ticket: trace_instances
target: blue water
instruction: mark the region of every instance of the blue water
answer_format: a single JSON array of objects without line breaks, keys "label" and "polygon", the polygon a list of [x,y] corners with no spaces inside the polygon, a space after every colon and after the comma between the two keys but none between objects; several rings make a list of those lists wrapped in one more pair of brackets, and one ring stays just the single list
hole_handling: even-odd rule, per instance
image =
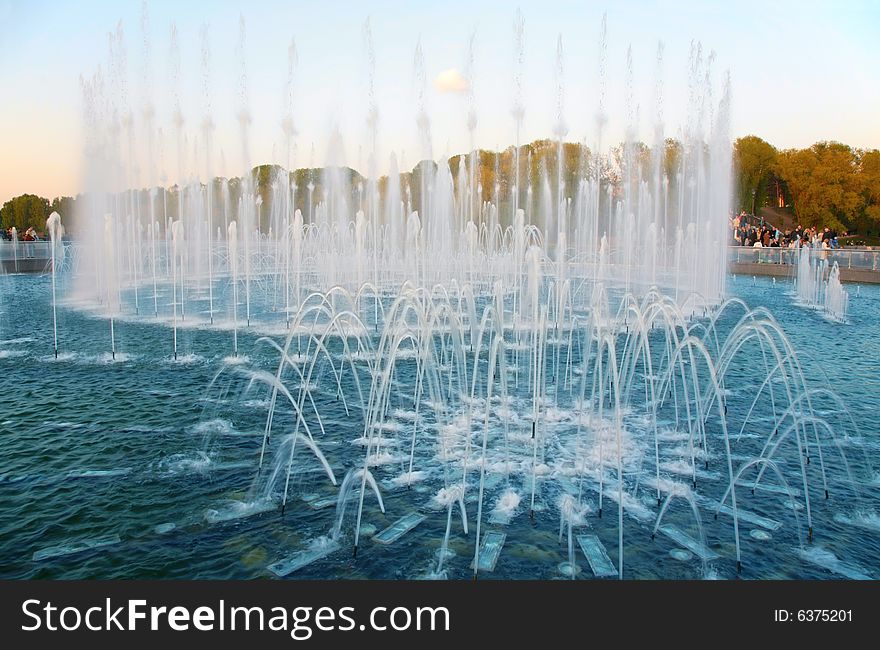
[{"label": "blue water", "polygon": [[[254,499],[271,468],[256,472],[270,392],[259,385],[250,388],[227,362],[232,350],[232,332],[193,326],[194,315],[178,330],[178,361],[173,360],[171,328],[131,313],[114,323],[117,359],[110,358],[110,323],[88,310],[62,304],[58,312],[60,358],[53,356],[50,278],[38,276],[0,276],[0,445],[0,578],[272,578],[267,566],[305,549],[332,528],[336,508],[314,509],[306,502],[337,495],[315,460],[302,454],[295,467],[288,506],[282,516],[277,499],[265,505]],[[880,477],[874,469],[880,449],[880,370],[880,287],[852,287],[847,323],[834,323],[816,311],[794,304],[789,283],[740,277],[731,279],[728,290],[754,307],[768,306],[797,349],[809,386],[832,388],[849,407],[846,414],[827,401],[816,406],[841,433],[846,461],[857,487],[851,486],[836,447],[824,448],[831,497],[825,501],[814,458],[810,468],[814,540],[808,542],[803,512],[777,492],[737,490],[738,506],[782,525],[772,532],[741,520],[742,571],[737,574],[731,517],[700,506],[707,545],[721,557],[705,564],[661,534],[650,537],[658,510],[653,491],[642,486],[636,496],[647,516],[624,515],[625,578],[633,579],[736,578],[880,578]],[[365,495],[363,534],[356,559],[352,555],[355,504],[349,508],[339,549],[292,574],[292,578],[418,578],[432,574],[447,522],[447,509],[432,507],[431,497],[443,483],[421,449],[419,467],[435,474],[411,489],[393,487],[385,481],[401,473],[399,464],[374,468],[387,509],[381,513],[372,494]],[[528,513],[529,482],[520,477],[496,480],[487,486],[482,528],[507,533],[492,578],[562,578],[558,565],[569,560],[566,536],[559,540],[558,498],[573,482],[549,477],[538,484],[535,516]],[[363,463],[363,449],[349,443],[364,433],[354,394],[346,392],[350,412],[329,386],[327,367],[318,368],[316,399],[326,433],[316,438],[340,482],[347,469]],[[573,535],[596,534],[616,567],[618,560],[617,506],[608,487],[601,519],[594,489],[582,484],[583,501],[589,508]],[[457,510],[453,512],[449,546],[455,554],[442,563],[449,579],[470,578],[475,541],[476,489],[468,489],[469,531],[465,536]],[[278,353],[260,342],[257,327],[239,331],[239,351],[250,367],[275,372]],[[757,381],[747,368],[728,377],[731,422],[741,418]],[[414,510],[429,517],[392,545],[375,543],[369,537]],[[506,525],[487,523],[492,505],[506,487],[517,489],[523,500]],[[725,467],[714,458],[709,469],[699,472],[698,495],[716,501],[723,492]],[[561,446],[573,435],[573,403],[563,395],[558,403],[562,421],[550,428]],[[663,519],[696,538],[691,509],[678,500]],[[274,332],[283,332],[283,316],[263,314],[263,328]],[[734,452],[748,458],[761,450],[746,438]],[[788,477],[797,486],[797,454],[783,463]],[[575,541],[580,580],[593,576]],[[772,412],[763,399],[751,430]],[[279,415],[275,427],[283,432],[292,422]],[[229,518],[248,506],[256,512],[249,517]],[[408,381],[406,365],[401,363],[400,382]]]}]

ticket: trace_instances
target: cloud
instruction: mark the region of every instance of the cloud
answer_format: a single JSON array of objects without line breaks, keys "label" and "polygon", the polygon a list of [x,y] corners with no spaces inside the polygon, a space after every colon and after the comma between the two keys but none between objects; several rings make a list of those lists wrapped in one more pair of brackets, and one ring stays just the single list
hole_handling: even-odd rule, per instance
[{"label": "cloud", "polygon": [[434,80],[434,85],[438,92],[443,93],[462,93],[467,91],[469,87],[469,81],[456,69],[452,68],[441,72]]}]

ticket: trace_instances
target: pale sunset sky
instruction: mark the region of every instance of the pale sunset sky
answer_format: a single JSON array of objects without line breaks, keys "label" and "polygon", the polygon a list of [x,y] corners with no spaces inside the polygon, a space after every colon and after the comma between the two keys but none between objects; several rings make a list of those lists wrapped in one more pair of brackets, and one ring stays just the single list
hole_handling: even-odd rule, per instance
[{"label": "pale sunset sky", "polygon": [[[328,159],[328,142],[338,128],[344,163],[365,172],[370,140],[367,127],[369,66],[363,26],[369,16],[374,46],[379,172],[384,173],[393,150],[407,169],[419,159],[418,105],[413,61],[417,42],[421,39],[427,84],[423,103],[430,121],[433,158],[469,150],[469,87],[476,117],[475,146],[501,149],[514,143],[514,3],[503,0],[425,2],[386,0],[301,2],[263,0],[199,2],[85,0],[78,2],[0,0],[0,24],[4,25],[0,58],[0,203],[26,191],[51,198],[82,190],[83,102],[80,78],[108,68],[108,36],[121,24],[125,52],[124,79],[128,106],[138,122],[148,103],[155,108],[154,126],[164,129],[164,160],[147,171],[141,163],[140,186],[164,175],[176,181],[170,42],[171,24],[177,25],[180,47],[180,100],[188,149],[201,132],[206,110],[202,60],[202,32],[206,30],[210,51],[208,94],[215,138],[213,174],[241,174],[243,158],[238,117],[241,61],[238,44],[240,16],[246,23],[244,57],[248,105],[252,120],[248,134],[251,163],[284,162],[282,124],[289,44],[294,39],[297,53],[293,87],[293,121],[297,130],[294,166],[323,165]],[[605,144],[619,142],[626,126],[626,48],[632,47],[634,101],[638,106],[638,137],[650,143],[658,113],[655,96],[658,42],[663,42],[662,111],[665,134],[674,137],[686,118],[688,58],[692,39],[714,54],[713,96],[717,102],[725,73],[729,70],[732,90],[731,138],[754,133],[780,148],[803,147],[821,140],[837,140],[861,148],[880,148],[880,2],[625,0],[621,2],[524,1],[520,5],[526,30],[521,98],[525,111],[521,142],[552,136],[557,113],[557,38],[563,41],[563,115],[568,128],[567,140],[594,144],[599,82],[599,34],[603,14],[607,14],[607,109],[610,119]],[[196,155],[187,153],[189,173],[200,173]],[[136,146],[143,146],[144,132],[135,127]],[[468,61],[469,41],[473,34],[473,66]]]}]

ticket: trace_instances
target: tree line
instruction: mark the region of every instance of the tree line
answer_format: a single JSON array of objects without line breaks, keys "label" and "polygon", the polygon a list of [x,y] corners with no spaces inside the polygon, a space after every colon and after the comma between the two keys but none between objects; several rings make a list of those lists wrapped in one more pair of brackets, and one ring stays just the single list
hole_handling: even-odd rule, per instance
[{"label": "tree line", "polygon": [[734,146],[734,161],[737,210],[757,215],[763,207],[771,207],[789,211],[800,225],[873,235],[880,233],[880,151],[854,148],[840,142],[819,142],[807,148],[779,150],[759,137],[752,135],[737,139]]},{"label": "tree line", "polygon": [[32,227],[39,232],[45,231],[47,218],[51,213],[57,211],[60,215],[72,214],[75,199],[71,197],[57,197],[50,202],[49,199],[31,194],[23,194],[6,201],[0,209],[0,225],[5,231],[13,227],[22,235],[28,228]]},{"label": "tree line", "polygon": [[[880,232],[880,151],[859,149],[837,142],[819,142],[807,148],[780,150],[757,136],[750,135],[735,140],[733,150],[734,193],[731,209],[757,215],[765,208],[773,208],[788,214],[801,225],[874,235]],[[0,208],[0,228],[14,227],[21,233],[31,227],[42,233],[49,214],[55,210],[63,216],[68,232],[75,232],[75,206],[79,197],[58,197],[52,200],[31,194],[24,194],[6,201]],[[509,147],[501,152],[477,151],[478,176],[476,184],[483,194],[472,198],[476,201],[508,200],[515,181],[515,147]],[[551,140],[538,140],[521,147],[519,153],[520,205],[524,204],[527,184],[537,189],[543,174],[554,184],[558,173],[557,144]],[[586,145],[564,143],[562,180],[567,188],[574,188],[578,178],[595,178],[596,161]],[[289,173],[289,180],[298,186],[294,207],[308,214],[306,185],[312,183],[318,197],[322,193],[321,169],[298,169]],[[625,157],[623,144],[601,159],[601,182],[620,188]],[[273,165],[263,165],[253,169],[257,192],[263,197],[263,213],[269,209],[273,181],[281,168]],[[680,161],[682,145],[674,139],[667,139],[660,156],[663,173],[673,182]],[[635,142],[628,158],[641,168],[635,176],[648,179],[654,154],[648,145]],[[418,205],[422,168],[428,161],[400,174],[401,184],[409,189],[413,205]],[[158,191],[167,218],[177,218],[177,187]],[[448,158],[451,175],[457,179],[461,170],[469,168],[471,155],[463,154]],[[348,169],[347,174],[355,201],[358,186],[366,182],[358,172]],[[240,179],[229,179],[228,184],[233,206],[240,191]],[[215,179],[212,185],[215,206],[219,205],[221,179]],[[149,204],[149,191],[137,192],[141,207]],[[379,192],[383,194],[389,179],[379,179]],[[147,207],[140,214],[148,214]]]}]

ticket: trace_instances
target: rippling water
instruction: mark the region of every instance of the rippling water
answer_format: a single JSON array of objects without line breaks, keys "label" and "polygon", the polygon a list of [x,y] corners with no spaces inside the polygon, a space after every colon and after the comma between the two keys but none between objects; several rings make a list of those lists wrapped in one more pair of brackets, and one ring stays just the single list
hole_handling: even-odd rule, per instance
[{"label": "rippling water", "polygon": [[[332,527],[335,509],[309,506],[336,494],[315,461],[297,465],[291,501],[282,516],[277,503],[253,498],[267,405],[268,391],[230,380],[231,333],[190,326],[180,329],[178,360],[171,356],[171,330],[165,325],[131,318],[115,324],[117,358],[110,356],[108,321],[68,306],[59,309],[60,357],[53,357],[48,277],[0,275],[0,385],[3,398],[0,432],[0,578],[246,578],[270,576],[267,566],[309,546]],[[810,385],[830,387],[844,399],[860,435],[849,434],[843,445],[849,465],[860,482],[858,499],[832,484],[830,499],[813,498],[815,539],[800,549],[795,504],[776,492],[739,490],[740,506],[782,524],[772,531],[741,521],[742,578],[880,578],[880,470],[872,469],[880,449],[880,370],[880,287],[852,287],[848,323],[833,323],[817,312],[793,304],[788,285],[738,276],[729,289],[753,307],[768,306],[797,347]],[[383,515],[371,497],[365,501],[364,534],[356,560],[352,558],[352,520],[338,550],[295,573],[302,578],[417,578],[433,572],[446,524],[446,510],[429,507],[437,486],[425,480],[409,488],[387,482],[401,472],[397,466],[377,471],[387,509]],[[655,498],[641,493],[639,503],[628,504],[624,521],[625,575],[630,578],[736,577],[730,517],[702,513],[708,545],[722,557],[705,563],[664,536],[650,537],[657,510]],[[529,518],[526,500],[505,512],[507,538],[492,576],[496,578],[557,578],[569,552],[559,538],[557,503],[565,482],[548,479],[541,482],[534,519]],[[327,389],[316,393],[326,434],[319,442],[338,478],[363,458],[362,448],[350,443],[363,434],[359,420],[346,414],[343,403]],[[576,534],[595,533],[617,563],[617,506],[609,501],[600,520],[594,504]],[[465,535],[454,518],[450,546],[454,554],[443,563],[449,578],[469,578],[475,532]],[[267,345],[258,345],[256,332],[240,331],[238,348],[249,366],[273,371],[278,357]],[[417,528],[389,546],[368,539],[414,509],[429,515]],[[698,477],[707,495],[717,498],[723,489],[718,464]],[[571,404],[546,412],[562,436],[572,425]],[[487,486],[486,516],[509,486],[502,480]],[[681,508],[665,519],[688,531],[693,518]],[[831,469],[845,471],[830,448],[825,459]],[[753,389],[745,380],[726,383],[730,391]],[[593,575],[578,549],[581,579]],[[406,427],[409,414],[402,410],[393,421]],[[669,475],[675,478],[676,458],[668,458]],[[472,526],[476,502],[467,503]],[[833,422],[846,416],[828,411]],[[512,486],[525,493],[521,480]]]}]

